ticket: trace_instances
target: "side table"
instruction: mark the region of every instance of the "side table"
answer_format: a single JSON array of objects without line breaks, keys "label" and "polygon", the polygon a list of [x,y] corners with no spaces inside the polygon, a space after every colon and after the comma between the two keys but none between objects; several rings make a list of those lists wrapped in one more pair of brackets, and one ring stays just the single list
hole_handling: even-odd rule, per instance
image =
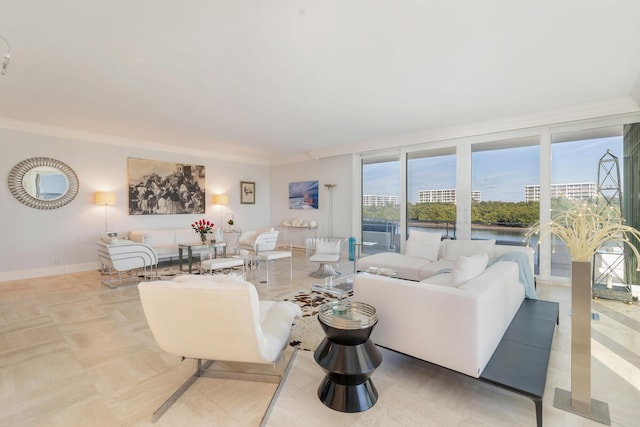
[{"label": "side table", "polygon": [[319,366],[324,370],[325,376],[318,388],[318,398],[329,408],[343,412],[362,412],[372,407],[377,401],[378,393],[370,377],[382,361],[381,353],[369,337],[378,320],[375,308],[367,304],[353,301],[349,302],[332,302],[322,305],[319,311],[318,318],[326,336],[314,352],[314,358]]},{"label": "side table", "polygon": [[361,257],[365,247],[371,247],[377,245],[377,243],[376,242],[372,242],[364,241],[365,242],[358,243],[354,243],[354,261],[353,259],[354,274],[358,272],[357,267],[357,263],[360,258]]},{"label": "side table", "polygon": [[215,242],[208,244],[197,243],[189,244],[178,244],[179,260],[179,270],[182,271],[183,267],[183,250],[187,249],[188,270],[190,274],[192,273],[193,255],[193,250],[208,249],[213,248],[217,257],[217,252],[218,248],[222,248],[222,256],[226,258],[226,242]]},{"label": "side table", "polygon": [[327,293],[338,298],[340,300],[349,297],[353,290],[353,285],[355,274],[345,276],[337,277],[330,276],[325,277],[323,283],[313,283],[311,287],[312,291]]}]

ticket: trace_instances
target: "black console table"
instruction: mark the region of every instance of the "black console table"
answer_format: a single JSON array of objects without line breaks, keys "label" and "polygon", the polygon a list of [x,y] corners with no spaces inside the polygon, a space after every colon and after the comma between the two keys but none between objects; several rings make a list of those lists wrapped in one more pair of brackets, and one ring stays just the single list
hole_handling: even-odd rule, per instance
[{"label": "black console table", "polygon": [[314,358],[326,374],[318,388],[318,396],[325,405],[332,409],[343,412],[362,412],[372,407],[377,402],[378,394],[370,376],[382,362],[382,354],[369,338],[377,319],[375,308],[367,304],[355,302],[332,302],[321,306],[318,316],[319,321],[326,335],[314,353]]},{"label": "black console table", "polygon": [[534,299],[525,299],[510,324],[488,363],[481,374],[479,379],[527,397],[534,401],[538,427],[542,427],[542,402],[546,381],[548,364],[555,328],[559,321],[559,303]]}]

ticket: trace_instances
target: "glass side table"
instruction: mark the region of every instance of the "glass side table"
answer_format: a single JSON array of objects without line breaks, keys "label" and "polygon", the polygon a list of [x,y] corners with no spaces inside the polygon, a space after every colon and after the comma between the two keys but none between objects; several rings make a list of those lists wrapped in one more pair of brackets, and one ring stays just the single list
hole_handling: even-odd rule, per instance
[{"label": "glass side table", "polygon": [[353,290],[353,283],[355,274],[337,277],[331,276],[325,277],[322,282],[317,282],[311,285],[312,291],[327,293],[342,299],[348,297]]},{"label": "glass side table", "polygon": [[189,244],[191,243],[180,244],[178,245],[179,261],[179,270],[182,271],[183,269],[183,250],[187,249],[188,270],[190,274],[192,273],[193,255],[193,251],[205,249],[214,249],[215,256],[217,256],[217,252],[220,247],[222,250],[222,257],[226,257],[226,242],[213,242],[209,244],[195,243]]},{"label": "glass side table", "polygon": [[377,245],[377,242],[372,242],[365,241],[358,243],[354,243],[354,258],[353,260],[354,274],[358,272],[357,265],[358,261],[361,257],[363,252],[366,247],[371,247]]},{"label": "glass side table", "polygon": [[370,378],[374,371],[382,362],[382,356],[379,350],[369,338],[372,331],[378,320],[375,308],[365,303],[338,301],[325,304],[320,307],[318,318],[326,336],[314,352],[314,360],[325,371],[325,376],[318,388],[317,395],[324,405],[332,409],[343,412],[361,412],[370,408],[377,402],[378,392]]}]

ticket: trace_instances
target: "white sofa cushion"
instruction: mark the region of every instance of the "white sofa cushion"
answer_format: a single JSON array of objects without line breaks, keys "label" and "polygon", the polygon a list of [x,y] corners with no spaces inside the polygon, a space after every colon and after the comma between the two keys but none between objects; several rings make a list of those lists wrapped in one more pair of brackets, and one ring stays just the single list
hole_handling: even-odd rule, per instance
[{"label": "white sofa cushion", "polygon": [[454,261],[461,256],[471,256],[479,252],[485,252],[489,258],[494,258],[495,239],[490,240],[443,240],[443,259],[447,260]]},{"label": "white sofa cushion", "polygon": [[411,257],[397,253],[391,252],[383,252],[367,256],[359,259],[357,265],[359,271],[366,271],[371,267],[390,269],[397,272],[397,277],[409,280],[419,281],[432,276],[440,272],[445,269],[449,269],[453,267],[454,262],[445,260],[431,261],[421,258]]},{"label": "white sofa cushion", "polygon": [[195,242],[200,240],[199,234],[194,231],[195,230],[189,229],[175,229],[174,232],[174,241],[171,243],[178,243],[178,244]]},{"label": "white sofa cushion", "polygon": [[152,246],[158,246],[175,244],[175,229],[159,229],[151,231],[145,232],[142,239],[148,238],[150,234],[152,241]]},{"label": "white sofa cushion", "polygon": [[469,257],[465,256],[461,256],[456,260],[452,270],[451,279],[451,283],[456,286],[466,282],[482,274],[486,269],[489,259],[487,253],[483,252],[480,252]]},{"label": "white sofa cushion", "polygon": [[425,277],[420,277],[420,268],[429,268],[429,265],[433,262],[420,258],[408,257],[408,256],[393,252],[383,252],[364,257],[358,260],[358,270],[365,271],[372,267],[384,268],[391,269],[397,272],[397,276],[403,278],[416,281],[420,280]]},{"label": "white sofa cushion", "polygon": [[448,272],[437,274],[422,280],[421,283],[433,285],[449,286],[453,286],[451,279],[452,273]]},{"label": "white sofa cushion", "polygon": [[439,232],[428,232],[415,230],[411,230],[409,237],[406,242],[405,255],[417,258],[421,258],[432,261],[437,261],[441,243],[442,234]]},{"label": "white sofa cushion", "polygon": [[455,262],[446,260],[440,260],[436,261],[430,262],[420,265],[418,269],[418,280],[422,280],[443,273],[443,271],[451,272]]}]

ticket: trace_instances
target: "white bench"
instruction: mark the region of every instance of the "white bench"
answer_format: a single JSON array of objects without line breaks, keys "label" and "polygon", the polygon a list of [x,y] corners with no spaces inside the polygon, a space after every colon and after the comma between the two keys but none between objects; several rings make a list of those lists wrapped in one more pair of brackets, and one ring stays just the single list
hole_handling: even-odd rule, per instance
[{"label": "white bench", "polygon": [[230,258],[215,258],[201,259],[201,263],[200,270],[203,273],[213,274],[214,270],[226,269],[236,267],[242,266],[243,278],[245,277],[245,259],[241,257],[232,257]]}]

